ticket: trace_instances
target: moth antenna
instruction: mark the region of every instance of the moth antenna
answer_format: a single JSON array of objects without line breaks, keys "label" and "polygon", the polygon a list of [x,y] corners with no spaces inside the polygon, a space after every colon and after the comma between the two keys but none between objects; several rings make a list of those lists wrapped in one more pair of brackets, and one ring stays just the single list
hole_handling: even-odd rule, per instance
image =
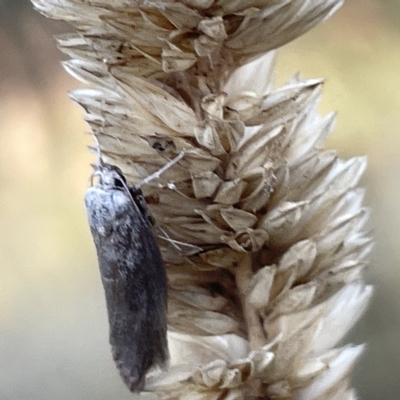
[{"label": "moth antenna", "polygon": [[160,227],[157,228],[162,232],[162,234],[165,236],[156,235],[161,239],[163,239],[171,243],[173,247],[175,247],[177,250],[182,251],[182,250],[177,244],[175,240],[171,239],[165,231]]},{"label": "moth antenna", "polygon": [[100,145],[98,139],[96,135],[93,135],[96,146],[97,152],[97,165],[101,166],[100,167],[104,166],[104,164],[101,153]]},{"label": "moth antenna", "polygon": [[184,247],[192,249],[192,252],[189,254],[194,254],[199,252],[203,250],[203,249],[197,246],[175,240],[169,237],[169,236],[165,230],[158,226],[157,228],[161,231],[164,236],[158,235],[156,236],[159,238],[165,240],[170,243],[173,247],[182,252],[183,251],[182,247]]},{"label": "moth antenna", "polygon": [[121,182],[123,186],[126,191],[126,192],[132,203],[139,215],[141,214],[139,209],[135,201],[134,200],[129,187],[125,181],[121,180]]},{"label": "moth antenna", "polygon": [[93,173],[91,174],[90,181],[91,186],[93,186],[93,183],[94,177],[99,175],[99,171],[104,165],[101,154],[100,145],[97,137],[94,133],[93,136],[95,142],[95,146],[94,147],[90,146],[89,149],[93,151],[97,156],[97,160],[96,164],[91,164],[94,169]]},{"label": "moth antenna", "polygon": [[185,150],[181,150],[181,152],[174,158],[167,163],[161,168],[159,170],[143,179],[142,181],[135,185],[135,187],[139,188],[144,185],[147,184],[153,180],[160,178],[161,175],[170,168],[177,163],[183,158],[185,154]]}]

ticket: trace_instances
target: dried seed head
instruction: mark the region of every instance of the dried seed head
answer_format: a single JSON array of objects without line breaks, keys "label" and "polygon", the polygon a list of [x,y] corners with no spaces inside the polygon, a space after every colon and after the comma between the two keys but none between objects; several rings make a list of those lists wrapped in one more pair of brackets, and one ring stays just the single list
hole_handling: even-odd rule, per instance
[{"label": "dried seed head", "polygon": [[[319,80],[303,80],[297,75],[281,88],[275,88],[273,80],[274,50],[302,34],[333,13],[341,4],[341,0],[295,1],[273,1],[198,0],[141,2],[123,1],[34,0],[36,7],[48,16],[71,22],[79,33],[59,37],[59,47],[73,59],[63,64],[69,72],[93,88],[73,91],[72,98],[86,109],[86,116],[106,161],[120,166],[131,184],[154,172],[183,149],[187,152],[182,161],[143,189],[157,224],[172,241],[160,240],[169,280],[169,323],[172,364],[169,373],[149,379],[146,389],[155,391],[162,399],[242,399],[246,398],[313,399],[355,399],[355,394],[349,387],[349,372],[363,346],[333,348],[362,314],[372,289],[365,285],[361,274],[372,242],[363,230],[369,212],[362,206],[363,192],[357,185],[366,163],[364,157],[343,161],[334,152],[322,150],[325,138],[333,128],[335,116],[319,117],[317,110],[323,82]],[[178,251],[172,240],[185,244]]]}]

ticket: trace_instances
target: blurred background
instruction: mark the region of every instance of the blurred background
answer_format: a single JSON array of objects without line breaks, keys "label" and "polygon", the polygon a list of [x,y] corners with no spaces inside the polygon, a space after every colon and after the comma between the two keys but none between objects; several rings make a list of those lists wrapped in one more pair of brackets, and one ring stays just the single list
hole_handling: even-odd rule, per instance
[{"label": "blurred background", "polygon": [[[63,71],[60,62],[64,57],[57,49],[52,35],[70,31],[63,23],[48,20],[32,10],[31,4],[25,0],[0,0],[0,291],[0,400],[123,400],[132,398],[120,380],[110,355],[105,304],[95,256],[83,206],[83,199],[94,159],[85,147],[91,142],[80,108],[67,98],[67,92],[79,85]],[[335,16],[280,51],[277,68],[277,82],[282,83],[299,70],[304,78],[321,77],[326,79],[321,113],[339,110],[338,126],[328,140],[327,147],[337,149],[343,158],[366,154],[370,164],[362,183],[367,189],[367,203],[373,210],[371,225],[377,242],[366,277],[375,287],[375,295],[367,313],[346,340],[357,343],[368,342],[367,349],[354,374],[354,384],[361,400],[396,400],[400,398],[400,261],[400,18],[400,2],[396,0],[349,0]]]}]

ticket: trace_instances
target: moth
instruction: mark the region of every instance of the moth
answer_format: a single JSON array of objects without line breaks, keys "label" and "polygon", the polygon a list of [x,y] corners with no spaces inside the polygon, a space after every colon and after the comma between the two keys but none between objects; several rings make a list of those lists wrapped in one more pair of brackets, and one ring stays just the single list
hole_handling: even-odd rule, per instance
[{"label": "moth", "polygon": [[[100,162],[93,173],[91,185],[85,194],[85,204],[90,228],[96,248],[101,277],[105,292],[107,306],[112,354],[123,381],[131,392],[137,392],[144,388],[146,373],[154,366],[164,367],[169,359],[167,340],[167,280],[165,266],[153,230],[153,220],[147,208],[140,186],[129,186],[121,170],[115,166]],[[165,165],[161,170],[145,179],[142,183],[146,183],[157,177],[182,157],[183,153]],[[97,177],[97,183],[93,184],[93,177]]]}]

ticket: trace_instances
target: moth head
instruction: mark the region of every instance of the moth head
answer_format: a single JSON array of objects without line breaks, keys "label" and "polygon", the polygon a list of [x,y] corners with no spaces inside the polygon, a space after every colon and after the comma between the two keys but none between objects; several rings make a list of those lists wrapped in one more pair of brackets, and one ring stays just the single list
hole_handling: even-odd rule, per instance
[{"label": "moth head", "polygon": [[91,180],[91,184],[93,187],[93,181],[96,176],[98,179],[97,186],[99,186],[106,190],[108,189],[119,190],[123,190],[127,188],[126,180],[122,172],[118,167],[108,164],[101,164],[103,165],[98,165],[92,175]]}]

